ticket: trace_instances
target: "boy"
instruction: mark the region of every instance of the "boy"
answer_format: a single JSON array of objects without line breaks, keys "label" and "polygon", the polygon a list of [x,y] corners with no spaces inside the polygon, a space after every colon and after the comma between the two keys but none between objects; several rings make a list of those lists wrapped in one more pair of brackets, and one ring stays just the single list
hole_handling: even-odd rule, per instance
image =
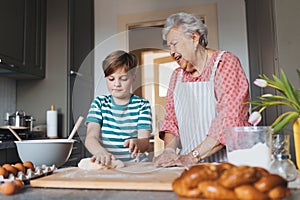
[{"label": "boy", "polygon": [[111,94],[98,96],[94,99],[90,107],[86,121],[87,127],[87,134],[85,142],[85,146],[93,156],[91,161],[104,165],[109,165],[112,160],[118,159],[122,161],[142,161],[146,160],[146,156],[143,153],[149,149],[149,137],[152,130],[151,108],[148,100],[144,99],[133,94],[131,92],[132,85],[135,79],[135,69],[137,65],[137,60],[136,55],[119,50],[108,55],[102,63],[107,86],[110,93]]}]

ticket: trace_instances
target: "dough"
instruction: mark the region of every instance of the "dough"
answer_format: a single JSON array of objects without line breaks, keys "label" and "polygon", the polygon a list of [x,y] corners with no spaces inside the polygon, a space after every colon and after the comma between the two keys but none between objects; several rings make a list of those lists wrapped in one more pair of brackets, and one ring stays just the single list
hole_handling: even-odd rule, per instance
[{"label": "dough", "polygon": [[80,169],[89,170],[101,170],[117,168],[121,168],[125,166],[125,164],[120,160],[112,160],[110,165],[102,165],[95,163],[91,161],[91,158],[82,158],[78,164],[78,166]]},{"label": "dough", "polygon": [[161,169],[156,167],[155,167],[153,163],[151,162],[127,162],[125,167],[124,167],[117,169],[118,171],[128,173],[141,174],[146,173],[150,173],[154,171]]}]

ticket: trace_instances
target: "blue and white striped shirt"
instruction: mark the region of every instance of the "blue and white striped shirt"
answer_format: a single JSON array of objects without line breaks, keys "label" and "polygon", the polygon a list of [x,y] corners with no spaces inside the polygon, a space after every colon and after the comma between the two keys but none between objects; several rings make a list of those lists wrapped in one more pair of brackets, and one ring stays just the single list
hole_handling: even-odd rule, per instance
[{"label": "blue and white striped shirt", "polygon": [[[86,123],[91,122],[98,123],[101,128],[101,133],[99,139],[100,144],[109,152],[116,156],[116,158],[125,161],[129,161],[134,160],[130,156],[129,148],[123,146],[125,140],[131,137],[138,137],[138,130],[143,129],[152,131],[152,126],[151,109],[149,101],[135,95],[132,95],[127,105],[117,105],[114,101],[112,95],[103,95],[101,96],[97,96],[93,101],[90,107],[86,121]],[[145,157],[142,155],[141,160]]]}]

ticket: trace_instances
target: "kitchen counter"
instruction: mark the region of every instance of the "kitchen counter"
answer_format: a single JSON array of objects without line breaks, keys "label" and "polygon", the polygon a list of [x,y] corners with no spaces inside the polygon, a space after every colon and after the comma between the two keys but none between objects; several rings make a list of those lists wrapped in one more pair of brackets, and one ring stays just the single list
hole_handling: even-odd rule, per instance
[{"label": "kitchen counter", "polygon": [[14,142],[15,141],[0,141],[0,151],[1,149],[16,148],[16,146]]},{"label": "kitchen counter", "polygon": [[128,199],[133,200],[143,199],[144,200],[154,200],[158,199],[169,200],[173,200],[177,199],[177,195],[173,192],[153,191],[132,191],[124,190],[126,191],[120,190],[104,190],[70,189],[59,189],[33,188],[29,186],[20,191],[20,192],[10,196],[0,195],[0,199],[5,200],[28,200],[28,199],[32,200],[55,199],[72,200],[77,199],[75,200],[88,199],[95,199],[116,200],[120,199],[124,200]]},{"label": "kitchen counter", "polygon": [[[33,187],[27,184],[23,189],[12,195],[8,196],[0,193],[0,200],[29,200],[58,199],[70,200],[93,199],[118,200],[124,200],[128,199],[133,200],[140,200],[138,199],[147,200],[155,200],[159,199],[166,200],[189,200],[189,199],[179,197],[172,191],[143,190],[128,190],[124,190],[125,186],[121,189],[81,189],[55,188]],[[300,172],[298,178],[296,181],[288,183],[291,189],[292,195],[284,200],[300,200]],[[67,172],[75,168],[72,167],[70,168],[64,168],[56,170],[59,172]],[[193,200],[198,200],[196,199],[190,199]]]},{"label": "kitchen counter", "polygon": [[[126,199],[135,200],[141,200],[139,199],[148,200],[155,200],[159,199],[166,200],[188,200],[185,198],[181,198],[177,196],[174,192],[168,191],[170,192],[158,191],[137,191],[131,190],[133,191],[125,190],[127,191],[121,190],[98,190],[76,189],[54,189],[38,188],[34,188],[27,186],[18,193],[10,196],[7,196],[0,194],[0,199],[5,200],[40,200],[47,199],[51,200],[57,199],[62,200],[60,199],[67,200],[95,199],[116,200],[128,200]],[[296,190],[292,190],[292,196],[286,199],[289,200],[300,200],[300,189]],[[190,200],[196,200],[195,198]]]}]

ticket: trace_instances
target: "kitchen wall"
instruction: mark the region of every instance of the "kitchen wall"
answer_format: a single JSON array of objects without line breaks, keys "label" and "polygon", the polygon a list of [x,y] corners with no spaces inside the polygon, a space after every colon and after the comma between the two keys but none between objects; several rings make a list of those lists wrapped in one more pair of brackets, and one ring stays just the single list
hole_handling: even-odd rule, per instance
[{"label": "kitchen wall", "polygon": [[291,82],[300,89],[300,81],[295,69],[300,69],[299,55],[300,37],[300,11],[299,13],[300,7],[300,0],[289,0],[288,2],[283,0],[275,0],[275,10],[276,14],[275,16],[276,24],[275,29],[276,27],[276,31],[277,39],[276,37],[278,56],[276,61],[277,61],[278,66],[284,69]]},{"label": "kitchen wall", "polygon": [[[119,41],[121,37],[118,36],[118,31],[119,21],[118,19],[125,15],[141,14],[145,13],[148,14],[154,12],[159,12],[159,13],[172,11],[177,12],[184,8],[191,9],[194,7],[205,4],[216,4],[217,8],[217,24],[219,44],[218,43],[219,48],[233,52],[239,57],[246,74],[248,78],[249,76],[248,55],[246,21],[245,14],[245,4],[244,0],[187,0],[183,1],[173,0],[166,0],[162,1],[156,0],[148,1],[150,0],[116,0],[112,1],[108,0],[95,0],[95,47],[99,49],[99,51],[96,50],[95,83],[95,88],[105,85],[104,80],[99,80],[99,74],[101,74],[101,62],[108,53],[119,48],[127,50],[125,46],[120,45]],[[144,40],[154,41],[158,39],[146,36]],[[143,18],[143,22],[149,20],[149,18]],[[152,15],[151,18],[155,18]]]},{"label": "kitchen wall", "polygon": [[16,111],[16,82],[15,80],[3,77],[0,77],[0,125],[5,125],[6,112],[11,114]]},{"label": "kitchen wall", "polygon": [[[300,39],[299,37],[300,33],[300,0],[289,0],[288,2],[283,0],[275,0],[275,8],[276,34],[277,52],[276,63],[278,68],[283,68],[292,84],[297,88],[300,88],[300,81],[298,76],[296,72],[296,68],[300,70],[299,53]],[[291,143],[293,144],[294,142],[292,131],[292,127],[291,125],[286,128],[285,132],[291,134]],[[295,163],[295,154],[294,150],[295,146],[290,144],[292,158]],[[282,110],[288,110],[286,107]]]}]

